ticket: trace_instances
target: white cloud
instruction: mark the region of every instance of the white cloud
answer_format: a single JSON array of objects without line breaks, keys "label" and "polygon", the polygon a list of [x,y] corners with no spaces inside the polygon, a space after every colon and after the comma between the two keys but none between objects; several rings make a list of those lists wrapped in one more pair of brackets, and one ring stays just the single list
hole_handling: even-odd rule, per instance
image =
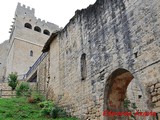
[{"label": "white cloud", "polygon": [[35,8],[35,16],[42,19],[56,24],[60,26],[60,27],[64,27],[69,21],[72,17],[77,9],[79,9],[86,8],[89,4],[93,4],[96,0],[5,0],[2,2],[1,0],[0,12],[1,16],[0,23],[0,43],[9,38],[9,30],[10,26],[12,23],[16,7],[18,2],[19,2],[26,5],[26,6],[30,6],[31,8]]}]

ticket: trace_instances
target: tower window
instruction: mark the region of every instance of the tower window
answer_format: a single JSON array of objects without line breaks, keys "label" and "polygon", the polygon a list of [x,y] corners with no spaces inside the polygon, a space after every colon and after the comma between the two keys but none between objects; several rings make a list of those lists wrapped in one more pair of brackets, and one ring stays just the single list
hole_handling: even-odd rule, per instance
[{"label": "tower window", "polygon": [[35,26],[34,29],[35,31],[40,32],[41,32],[41,28],[37,26]]},{"label": "tower window", "polygon": [[86,61],[86,54],[84,52],[81,57],[81,80],[85,80],[87,76],[87,72]]},{"label": "tower window", "polygon": [[33,51],[31,49],[30,54],[31,58],[33,55]]},{"label": "tower window", "polygon": [[44,30],[43,33],[47,35],[50,35],[50,32],[48,30]]},{"label": "tower window", "polygon": [[32,29],[32,28],[31,24],[27,23],[25,23],[24,27],[29,28],[27,29]]}]

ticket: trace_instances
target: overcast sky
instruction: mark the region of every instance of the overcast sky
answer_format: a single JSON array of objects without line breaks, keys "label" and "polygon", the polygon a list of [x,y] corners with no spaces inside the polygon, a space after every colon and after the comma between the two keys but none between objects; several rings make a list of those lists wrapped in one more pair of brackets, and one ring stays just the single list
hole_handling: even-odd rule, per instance
[{"label": "overcast sky", "polygon": [[91,4],[95,3],[96,0],[2,0],[0,6],[0,13],[1,17],[0,22],[0,43],[1,43],[9,38],[9,30],[11,27],[9,26],[13,24],[12,23],[16,7],[17,7],[17,3],[20,2],[21,4],[25,4],[26,6],[30,6],[31,8],[35,8],[35,16],[44,20],[47,21],[54,23],[60,26],[60,27],[64,27],[69,21],[72,17],[77,9],[80,9],[85,8]]}]

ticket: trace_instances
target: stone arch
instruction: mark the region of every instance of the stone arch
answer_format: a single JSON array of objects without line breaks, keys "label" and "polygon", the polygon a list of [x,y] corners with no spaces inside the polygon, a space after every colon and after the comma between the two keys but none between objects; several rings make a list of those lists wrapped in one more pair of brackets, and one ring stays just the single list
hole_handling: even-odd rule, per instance
[{"label": "stone arch", "polygon": [[50,32],[49,31],[45,29],[43,32],[43,34],[48,35],[50,35]]},{"label": "stone arch", "polygon": [[41,32],[41,28],[37,26],[35,26],[34,29],[35,31],[40,32]]},{"label": "stone arch", "polygon": [[[103,108],[104,112],[106,110],[115,111],[119,112],[124,110],[123,105],[127,88],[129,84],[132,80],[134,78],[132,74],[127,70],[122,68],[119,68],[117,69],[110,74],[106,82],[104,93],[104,110]],[[109,117],[108,119],[105,115],[104,119],[105,118],[104,120],[111,120],[116,118],[113,117]]]},{"label": "stone arch", "polygon": [[29,28],[27,29],[32,29],[32,25],[29,23],[25,23],[24,27]]}]

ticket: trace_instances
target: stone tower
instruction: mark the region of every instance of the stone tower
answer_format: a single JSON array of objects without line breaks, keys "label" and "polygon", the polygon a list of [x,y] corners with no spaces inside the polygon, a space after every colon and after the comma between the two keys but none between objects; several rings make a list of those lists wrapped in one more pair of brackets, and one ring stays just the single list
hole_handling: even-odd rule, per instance
[{"label": "stone tower", "polygon": [[34,16],[35,11],[33,8],[27,7],[18,3],[15,13],[14,21],[11,29],[10,30],[10,36],[9,41],[10,47],[8,51],[7,59],[6,72],[6,77],[12,72],[17,72],[19,76],[23,76],[30,68],[40,55],[44,44],[47,40],[52,32],[59,30],[59,27],[56,25],[52,23],[46,22],[44,20],[38,19]]}]

